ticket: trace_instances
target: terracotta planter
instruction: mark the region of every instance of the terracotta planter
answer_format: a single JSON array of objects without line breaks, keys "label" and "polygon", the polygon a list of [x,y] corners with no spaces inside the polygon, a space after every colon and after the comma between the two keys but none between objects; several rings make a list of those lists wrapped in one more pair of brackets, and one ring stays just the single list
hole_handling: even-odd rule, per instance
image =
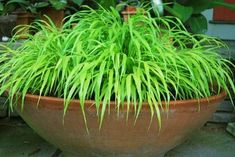
[{"label": "terracotta planter", "polygon": [[[13,14],[17,15],[16,25],[18,26],[23,25],[29,25],[33,22],[35,17],[32,13],[24,12],[18,12]],[[18,36],[19,34],[21,39],[25,39],[28,37],[23,34],[26,34],[30,33],[30,32],[29,28],[25,27],[24,29],[20,28],[19,28],[14,31],[17,33]]]},{"label": "terracotta planter", "polygon": [[[220,6],[222,7],[218,7],[214,8],[213,13],[213,20],[216,21],[231,22],[233,22],[234,24],[235,20],[235,10],[230,10],[232,9],[227,8]],[[231,3],[235,4],[235,0],[225,0],[225,2]]]},{"label": "terracotta planter", "polygon": [[133,6],[127,6],[124,11],[121,12],[121,13],[123,17],[124,21],[128,21],[129,16],[135,15],[137,11],[137,8]]},{"label": "terracotta planter", "polygon": [[54,23],[57,27],[61,27],[63,23],[63,20],[65,16],[64,10],[56,10],[52,8],[46,8],[48,9],[42,10],[41,15],[41,19],[47,21],[48,23],[48,20],[44,15],[48,16]]},{"label": "terracotta planter", "polygon": [[[143,104],[142,111],[137,121],[136,125],[134,125],[134,110],[130,109],[129,119],[126,123],[126,110],[124,107],[120,112],[120,116],[117,117],[115,102],[111,102],[110,113],[109,115],[107,111],[101,130],[99,128],[94,101],[86,101],[85,109],[89,131],[88,135],[86,131],[83,118],[78,100],[72,100],[63,122],[63,110],[64,104],[63,99],[50,97],[41,97],[41,98],[37,107],[38,96],[29,94],[26,96],[24,109],[22,112],[19,104],[18,111],[22,117],[35,131],[49,142],[53,144],[65,152],[68,157],[76,156],[87,157],[157,157],[161,157],[168,151],[184,141],[194,130],[199,128],[211,117],[217,106],[224,98],[226,94],[223,91],[220,95],[212,96],[207,99],[178,101],[172,101],[170,107],[168,116],[162,112],[162,129],[159,131],[157,120],[154,118],[150,128],[149,129],[150,117],[150,113],[148,104]],[[200,102],[200,112],[199,109],[199,104]]]},{"label": "terracotta planter", "polygon": [[32,13],[24,12],[16,12],[18,13],[13,13],[17,15],[17,25],[27,25],[32,23],[35,17]]}]

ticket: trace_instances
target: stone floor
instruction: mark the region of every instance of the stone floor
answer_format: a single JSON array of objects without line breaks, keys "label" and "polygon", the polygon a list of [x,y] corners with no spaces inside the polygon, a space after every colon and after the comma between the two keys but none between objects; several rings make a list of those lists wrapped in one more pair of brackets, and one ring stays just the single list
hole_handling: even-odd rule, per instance
[{"label": "stone floor", "polygon": [[226,132],[226,125],[213,124],[209,123],[197,132],[194,133],[192,137],[183,144],[179,146],[167,153],[168,154],[164,157],[235,157],[235,137]]},{"label": "stone floor", "polygon": [[[0,157],[60,157],[61,151],[53,146],[49,144],[41,138],[20,119],[18,118],[13,118],[9,119],[8,118],[4,119],[0,119]],[[225,125],[212,124],[210,123],[205,126],[201,129],[199,131],[195,132],[193,136],[183,144],[174,149],[167,153],[166,157],[235,157],[235,137],[232,136],[225,131]]]}]

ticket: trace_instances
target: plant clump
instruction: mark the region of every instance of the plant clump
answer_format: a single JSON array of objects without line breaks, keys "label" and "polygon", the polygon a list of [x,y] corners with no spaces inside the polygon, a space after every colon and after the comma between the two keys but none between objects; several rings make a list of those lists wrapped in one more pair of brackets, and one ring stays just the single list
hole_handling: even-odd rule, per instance
[{"label": "plant clump", "polygon": [[85,118],[85,100],[91,99],[95,101],[95,105],[97,109],[97,114],[101,125],[107,109],[110,105],[110,101],[115,101],[117,112],[123,107],[125,101],[127,109],[127,119],[130,108],[134,108],[136,119],[141,112],[143,102],[147,102],[152,116],[156,115],[160,125],[161,123],[161,111],[169,109],[169,105],[163,106],[173,100],[198,99],[218,94],[224,89],[230,96],[228,85],[235,91],[235,89],[229,66],[234,65],[219,55],[218,50],[225,45],[219,41],[206,35],[190,34],[177,19],[170,17],[153,17],[146,11],[145,15],[139,13],[129,18],[128,22],[124,22],[117,10],[113,9],[107,10],[103,9],[95,10],[90,9],[81,11],[73,15],[67,19],[62,28],[57,28],[51,23],[47,23],[43,21],[38,21],[30,26],[39,32],[34,35],[28,34],[28,39],[21,44],[18,48],[14,49],[7,47],[1,51],[0,64],[1,62],[0,77],[0,94],[7,90],[10,101],[10,106],[13,107],[15,103],[14,95],[20,94],[22,98],[22,108],[24,104],[24,99],[27,93],[36,94],[42,96],[52,96],[64,98],[65,102],[64,107],[64,115],[69,107],[69,102],[73,99],[79,99]]}]

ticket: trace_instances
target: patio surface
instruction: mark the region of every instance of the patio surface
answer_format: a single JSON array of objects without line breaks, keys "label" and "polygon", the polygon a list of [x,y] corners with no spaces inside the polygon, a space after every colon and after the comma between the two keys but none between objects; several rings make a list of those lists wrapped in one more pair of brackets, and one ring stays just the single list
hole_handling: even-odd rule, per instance
[{"label": "patio surface", "polygon": [[[60,157],[61,151],[53,146],[49,144],[41,138],[19,118],[7,118],[5,119],[0,119],[0,157]],[[201,129],[193,134],[193,136],[183,144],[174,149],[167,153],[166,157],[235,157],[235,137],[232,136],[225,131],[226,125],[217,124],[213,124],[209,123]]]}]

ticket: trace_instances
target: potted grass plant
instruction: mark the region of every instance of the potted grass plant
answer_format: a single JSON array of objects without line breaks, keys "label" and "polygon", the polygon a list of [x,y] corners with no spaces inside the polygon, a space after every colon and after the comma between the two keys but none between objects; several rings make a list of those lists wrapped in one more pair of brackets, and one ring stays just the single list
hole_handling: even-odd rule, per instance
[{"label": "potted grass plant", "polygon": [[[42,137],[62,150],[65,156],[87,156],[91,157],[104,156],[131,156],[140,157],[163,156],[166,152],[182,142],[196,129],[202,126],[210,117],[215,110],[220,101],[224,99],[226,92],[230,97],[232,93],[228,90],[228,86],[235,90],[229,66],[234,66],[231,62],[221,57],[217,51],[225,45],[216,39],[203,35],[193,35],[186,31],[183,25],[172,17],[153,17],[146,11],[145,15],[138,13],[124,22],[118,11],[112,8],[108,10],[103,9],[95,10],[90,9],[81,11],[70,17],[60,29],[43,21],[37,21],[31,26],[38,29],[38,33],[28,38],[22,45],[15,49],[8,47],[1,51],[0,61],[1,65],[0,74],[0,94],[6,93],[9,99],[9,107],[17,109],[22,118]],[[71,24],[80,23],[72,28]]]}]

